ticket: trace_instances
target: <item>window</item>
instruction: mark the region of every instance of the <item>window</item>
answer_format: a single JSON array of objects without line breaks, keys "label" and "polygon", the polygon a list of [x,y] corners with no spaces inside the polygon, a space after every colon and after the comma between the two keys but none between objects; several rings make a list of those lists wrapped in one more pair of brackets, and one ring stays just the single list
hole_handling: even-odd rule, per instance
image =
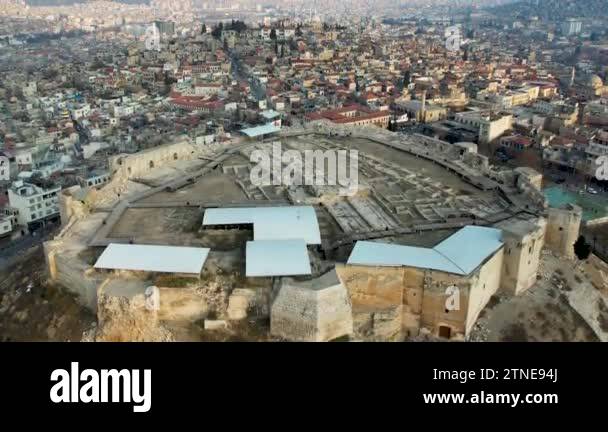
[{"label": "window", "polygon": [[37,214],[33,213],[31,215],[31,220],[32,220],[36,219],[36,215]]}]

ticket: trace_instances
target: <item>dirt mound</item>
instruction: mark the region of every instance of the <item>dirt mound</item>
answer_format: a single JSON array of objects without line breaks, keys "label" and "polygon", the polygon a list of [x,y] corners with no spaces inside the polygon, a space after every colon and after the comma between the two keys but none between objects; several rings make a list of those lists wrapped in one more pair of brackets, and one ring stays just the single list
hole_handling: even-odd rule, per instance
[{"label": "dirt mound", "polygon": [[118,342],[123,341],[146,342],[166,342],[175,340],[172,333],[159,323],[156,311],[145,308],[145,296],[136,294],[131,300],[125,297],[105,296],[101,295],[98,300],[98,322],[96,327],[83,335],[83,340]]}]

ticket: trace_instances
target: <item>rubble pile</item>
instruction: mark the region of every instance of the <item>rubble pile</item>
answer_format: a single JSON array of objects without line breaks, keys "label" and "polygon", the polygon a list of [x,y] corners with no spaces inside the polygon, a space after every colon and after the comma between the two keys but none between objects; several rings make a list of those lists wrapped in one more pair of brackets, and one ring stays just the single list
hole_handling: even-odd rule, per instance
[{"label": "rubble pile", "polygon": [[83,334],[83,340],[116,342],[125,341],[152,342],[167,342],[175,340],[169,330],[159,324],[156,312],[145,307],[145,296],[137,295],[130,299],[124,297],[102,296],[98,298],[97,326]]}]

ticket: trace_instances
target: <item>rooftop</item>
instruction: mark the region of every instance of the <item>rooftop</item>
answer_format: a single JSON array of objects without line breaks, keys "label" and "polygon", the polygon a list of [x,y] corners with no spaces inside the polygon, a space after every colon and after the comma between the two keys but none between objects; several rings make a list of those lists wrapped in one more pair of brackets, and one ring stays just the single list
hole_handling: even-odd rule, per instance
[{"label": "rooftop", "polygon": [[259,240],[247,242],[246,249],[246,277],[252,277],[311,275],[310,261],[306,244],[304,240]]},{"label": "rooftop", "polygon": [[210,249],[206,248],[166,246],[121,244],[111,243],[104,251],[93,267],[100,269],[140,271],[171,273],[179,273],[199,275],[207,258]]},{"label": "rooftop", "polygon": [[203,220],[203,226],[253,224],[254,228],[254,240],[275,240],[304,239],[307,244],[321,244],[321,240],[318,222],[315,210],[312,206],[287,206],[283,207],[269,207],[206,209]]},{"label": "rooftop", "polygon": [[279,132],[280,128],[276,126],[271,124],[259,126],[243,129],[239,132],[249,137],[255,137]]},{"label": "rooftop", "polygon": [[348,260],[348,264],[355,265],[396,267],[401,266],[407,266],[440,271],[462,275],[467,275],[471,273],[489,257],[502,247],[502,235],[500,229],[472,226],[467,226],[432,248],[424,248],[363,241],[357,242]]}]

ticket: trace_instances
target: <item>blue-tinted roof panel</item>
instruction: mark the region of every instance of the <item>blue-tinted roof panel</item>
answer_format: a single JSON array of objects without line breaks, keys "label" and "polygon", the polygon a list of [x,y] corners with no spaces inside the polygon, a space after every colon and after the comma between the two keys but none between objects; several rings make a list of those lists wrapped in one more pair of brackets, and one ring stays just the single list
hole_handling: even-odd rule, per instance
[{"label": "blue-tinted roof panel", "polygon": [[496,252],[502,245],[502,231],[499,229],[475,226],[467,226],[434,247],[433,249],[445,256],[459,267],[466,275],[475,270],[484,260]]},{"label": "blue-tinted roof panel", "polygon": [[348,260],[348,264],[355,265],[384,266],[394,267],[407,266],[430,269],[447,272],[461,274],[461,270],[449,260],[432,249],[366,241],[358,241],[355,246]]},{"label": "blue-tinted roof panel", "polygon": [[311,269],[307,246],[304,240],[259,240],[247,242],[246,249],[246,277],[255,277],[288,276],[305,275],[311,275]]},{"label": "blue-tinted roof panel", "polygon": [[357,265],[380,266],[408,266],[447,272],[463,275],[468,275],[481,265],[484,261],[502,247],[502,231],[498,229],[473,226],[467,226],[445,240],[433,248],[422,248],[364,241],[357,242],[348,260],[348,264]]}]

